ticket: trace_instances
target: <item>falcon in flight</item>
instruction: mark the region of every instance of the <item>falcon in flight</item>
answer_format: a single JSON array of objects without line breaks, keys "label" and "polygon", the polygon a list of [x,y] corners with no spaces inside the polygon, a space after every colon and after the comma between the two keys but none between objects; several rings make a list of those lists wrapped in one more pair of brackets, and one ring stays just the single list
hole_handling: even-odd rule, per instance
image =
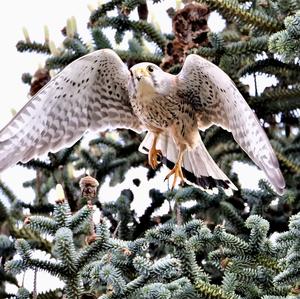
[{"label": "falcon in flight", "polygon": [[171,169],[166,179],[173,177],[172,189],[178,179],[182,182],[187,181],[205,190],[209,190],[220,187],[226,190],[237,189],[234,185],[213,160],[201,140],[199,129],[204,130],[215,124],[231,132],[236,141],[259,168],[263,170],[278,194],[282,194],[285,184],[277,159],[266,135],[253,112],[229,77],[218,67],[200,56],[192,54],[187,57],[179,75],[172,75],[161,70],[157,65],[150,63],[138,63],[129,70],[116,53],[109,49],[102,49],[81,57],[70,64],[56,76],[30,100],[16,116],[0,131],[0,171],[19,161],[26,162],[35,157],[49,151],[55,152],[64,147],[71,146],[88,130],[95,131],[118,128],[128,128],[138,132],[147,131],[146,136],[140,146],[140,151],[147,153],[150,167],[156,168],[160,160]]}]

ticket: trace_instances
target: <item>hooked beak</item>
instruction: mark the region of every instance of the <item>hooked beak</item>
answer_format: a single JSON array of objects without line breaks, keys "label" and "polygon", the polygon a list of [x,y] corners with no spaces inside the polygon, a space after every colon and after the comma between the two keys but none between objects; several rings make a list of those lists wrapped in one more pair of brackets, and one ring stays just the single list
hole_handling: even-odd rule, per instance
[{"label": "hooked beak", "polygon": [[149,77],[149,74],[145,68],[137,68],[139,69],[135,69],[135,76],[138,81],[140,81],[142,77]]}]

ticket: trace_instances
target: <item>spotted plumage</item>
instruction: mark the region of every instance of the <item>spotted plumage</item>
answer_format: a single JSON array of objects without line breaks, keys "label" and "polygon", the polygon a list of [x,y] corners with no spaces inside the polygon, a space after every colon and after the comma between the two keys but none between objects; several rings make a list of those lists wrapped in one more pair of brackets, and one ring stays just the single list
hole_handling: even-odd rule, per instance
[{"label": "spotted plumage", "polygon": [[225,189],[235,189],[235,187],[225,174],[220,170],[207,151],[201,140],[198,129],[204,130],[214,124],[218,125],[231,132],[236,140],[254,162],[264,171],[278,193],[282,193],[285,185],[276,157],[264,132],[252,111],[228,76],[220,69],[208,61],[196,55],[189,55],[186,60],[180,73],[176,76],[164,72],[156,65],[149,63],[141,63],[134,66],[129,70],[114,51],[106,49],[93,52],[74,61],[55,77],[27,103],[21,111],[0,132],[0,172],[18,161],[25,162],[48,151],[55,151],[73,144],[88,130],[95,131],[118,128],[130,128],[138,132],[149,131],[140,147],[141,151],[148,153],[149,164],[154,168],[158,165],[160,155],[162,162],[172,169],[167,178],[174,175],[173,188],[178,177],[183,181],[187,180],[206,190],[221,187]]}]

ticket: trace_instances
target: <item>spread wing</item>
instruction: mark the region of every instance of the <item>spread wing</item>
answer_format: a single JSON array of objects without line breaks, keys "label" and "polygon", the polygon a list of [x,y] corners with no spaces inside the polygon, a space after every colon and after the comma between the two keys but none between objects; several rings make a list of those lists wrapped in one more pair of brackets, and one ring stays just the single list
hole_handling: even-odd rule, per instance
[{"label": "spread wing", "polygon": [[88,130],[101,130],[117,128],[129,128],[139,132],[143,129],[138,119],[134,114],[130,105],[127,87],[130,74],[126,66],[114,51],[106,49],[96,51],[80,58],[71,63],[34,96],[12,120],[0,132],[0,171],[19,161],[25,162],[38,155],[51,151],[55,151],[73,144]]},{"label": "spread wing", "polygon": [[200,130],[206,128],[213,124],[218,125],[232,133],[235,140],[255,163],[264,171],[278,193],[282,195],[285,183],[279,167],[278,161],[266,135],[255,115],[232,81],[225,72],[212,63],[197,55],[193,54],[187,57],[182,70],[178,75],[179,87],[180,96],[190,103],[196,111]]}]

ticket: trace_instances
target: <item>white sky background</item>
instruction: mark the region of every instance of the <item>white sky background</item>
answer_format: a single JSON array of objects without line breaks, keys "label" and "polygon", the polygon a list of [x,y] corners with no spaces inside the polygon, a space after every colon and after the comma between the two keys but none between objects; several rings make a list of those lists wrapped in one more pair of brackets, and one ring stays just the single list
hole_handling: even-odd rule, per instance
[{"label": "white sky background", "polygon": [[[0,35],[2,39],[0,58],[0,82],[1,86],[0,105],[0,129],[12,118],[11,109],[19,110],[28,100],[27,94],[30,86],[21,83],[21,75],[25,72],[34,73],[39,64],[43,65],[46,57],[45,55],[33,53],[18,53],[15,46],[19,40],[24,38],[22,32],[23,25],[27,28],[32,41],[44,42],[43,26],[48,25],[50,33],[50,38],[57,45],[61,44],[63,37],[60,31],[65,26],[67,18],[75,15],[79,33],[85,41],[92,40],[86,26],[90,13],[86,5],[90,4],[97,5],[97,1],[85,0],[78,1],[70,0],[25,0],[8,1],[1,1],[0,8]],[[142,194],[151,188],[158,188],[167,172],[166,170],[154,180],[144,183],[138,188],[131,184],[133,178],[140,176],[145,179],[146,170],[141,171],[136,169],[127,174],[131,178],[126,182],[112,189],[106,186],[101,189],[100,198],[111,200],[116,199],[122,189],[131,187],[135,191]],[[22,188],[22,183],[34,173],[21,167],[15,166],[4,172],[1,177],[16,193],[20,199],[28,202],[34,198],[31,190]],[[175,6],[175,1],[166,0],[159,4],[150,7],[156,19],[164,32],[171,32],[171,21],[165,12],[171,5]],[[262,172],[258,172],[256,168],[245,165],[239,165],[240,178],[244,186],[255,189],[259,178],[264,177]],[[53,278],[49,281],[49,276],[38,274],[38,292],[46,290],[57,284],[57,280]],[[224,25],[224,21],[213,15],[208,22],[212,31],[220,31]],[[149,202],[143,196],[136,205],[137,213],[142,213]],[[260,91],[265,85],[270,85],[275,81],[268,79],[258,81]],[[32,275],[28,274],[25,280],[25,286],[32,291]],[[253,92],[253,78],[249,78],[252,94]],[[166,182],[162,188],[167,189]],[[252,177],[254,181],[248,181]],[[41,283],[42,279],[46,283]]]}]

